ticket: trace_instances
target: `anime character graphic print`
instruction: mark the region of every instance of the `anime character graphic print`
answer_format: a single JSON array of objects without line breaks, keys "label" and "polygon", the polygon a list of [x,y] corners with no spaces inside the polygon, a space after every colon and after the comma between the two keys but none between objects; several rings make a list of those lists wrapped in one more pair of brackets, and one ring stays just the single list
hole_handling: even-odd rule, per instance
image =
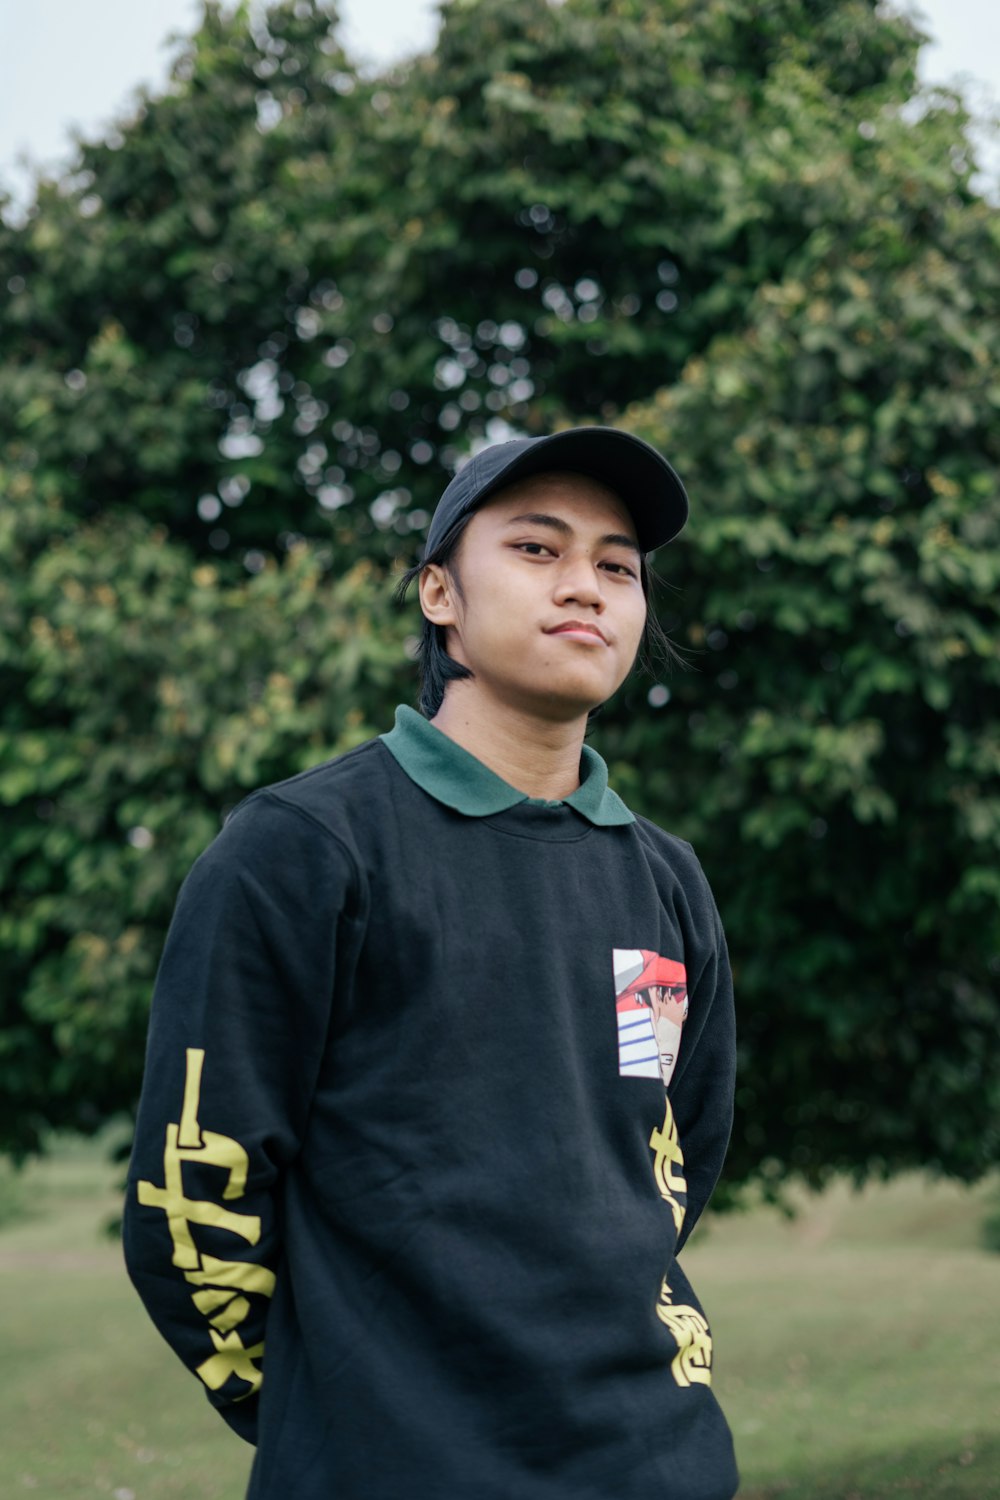
[{"label": "anime character graphic print", "polygon": [[[653,1175],[658,1191],[670,1210],[678,1235],[686,1213],[687,1192],[683,1154],[667,1088],[675,1070],[689,1006],[685,963],[645,949],[612,949],[618,1044],[618,1064],[620,1076],[660,1079],[664,1085],[664,1123],[653,1130],[649,1141],[653,1154]],[[661,1281],[655,1312],[674,1340],[676,1351],[671,1361],[671,1373],[680,1387],[711,1384],[712,1340],[709,1325],[698,1307],[676,1303],[666,1274]]]},{"label": "anime character graphic print", "polygon": [[683,1025],[688,1013],[686,968],[682,962],[643,949],[613,949],[619,1057],[619,1072],[624,1076],[661,1077],[665,1088],[671,1080],[678,1056]]}]

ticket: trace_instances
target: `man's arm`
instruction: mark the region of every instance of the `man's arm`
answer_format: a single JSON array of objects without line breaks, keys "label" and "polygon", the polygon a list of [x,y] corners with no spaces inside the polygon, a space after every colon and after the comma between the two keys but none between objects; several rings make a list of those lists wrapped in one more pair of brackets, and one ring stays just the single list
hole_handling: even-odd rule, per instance
[{"label": "man's arm", "polygon": [[677,1073],[669,1091],[683,1158],[687,1190],[686,1209],[675,1252],[680,1253],[711,1196],[722,1168],[733,1124],[736,1052],[733,986],[727,946],[719,914],[706,880],[704,889],[713,934],[706,958],[689,995],[689,1016],[679,1050]]},{"label": "man's arm", "polygon": [[354,861],[334,834],[278,795],[266,790],[243,800],[187,875],[178,897],[154,988],[143,1086],[129,1171],[123,1228],[126,1268],[154,1323],[187,1367],[201,1377],[210,1400],[239,1435],[254,1443],[267,1314],[281,1253],[278,1202],[281,1176],[300,1147],[330,1022],[337,965],[338,933],[358,912],[359,892]]}]

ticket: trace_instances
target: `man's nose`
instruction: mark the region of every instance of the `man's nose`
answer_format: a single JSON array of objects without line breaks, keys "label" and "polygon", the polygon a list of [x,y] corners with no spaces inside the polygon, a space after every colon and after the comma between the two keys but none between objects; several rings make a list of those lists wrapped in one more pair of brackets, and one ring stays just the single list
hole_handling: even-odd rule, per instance
[{"label": "man's nose", "polygon": [[561,599],[576,599],[592,604],[604,604],[603,596],[597,564],[586,557],[565,558],[559,579],[557,597]]}]

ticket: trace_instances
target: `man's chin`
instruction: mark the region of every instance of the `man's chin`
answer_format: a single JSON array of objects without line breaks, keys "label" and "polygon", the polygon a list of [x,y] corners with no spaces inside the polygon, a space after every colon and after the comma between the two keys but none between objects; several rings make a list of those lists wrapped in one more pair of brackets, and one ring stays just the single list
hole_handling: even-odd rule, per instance
[{"label": "man's chin", "polygon": [[586,685],[576,682],[553,683],[551,673],[544,681],[530,682],[494,679],[493,683],[480,676],[475,689],[467,678],[448,685],[450,689],[465,689],[463,696],[471,700],[480,693],[513,712],[553,724],[573,724],[585,720],[589,714],[607,703],[614,692],[588,691]]},{"label": "man's chin", "polygon": [[572,693],[560,693],[549,688],[543,692],[531,696],[524,704],[525,710],[539,718],[555,723],[574,723],[585,718],[609,701],[608,697],[589,695],[585,697]]}]

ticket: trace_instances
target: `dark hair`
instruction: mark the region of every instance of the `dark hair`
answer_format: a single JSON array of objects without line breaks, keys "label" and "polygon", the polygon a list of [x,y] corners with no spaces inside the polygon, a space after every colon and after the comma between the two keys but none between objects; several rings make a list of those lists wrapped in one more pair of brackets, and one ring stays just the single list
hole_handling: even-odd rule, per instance
[{"label": "dark hair", "polygon": [[[421,679],[418,709],[425,718],[432,719],[440,709],[448,682],[474,676],[470,669],[450,656],[445,649],[446,629],[422,615],[422,629],[416,653]],[[640,578],[647,601],[647,617],[636,660],[640,668],[655,677],[657,659],[667,670],[688,664],[665,633],[657,617],[652,597],[654,583],[663,583],[650,567],[645,554],[640,553]],[[456,554],[461,537],[474,512],[469,512],[458,520],[442,539],[435,551],[406,571],[393,591],[392,601],[400,606],[404,603],[410,586],[430,563],[445,567],[461,601],[466,603]],[[602,705],[597,705],[588,712],[588,725],[601,711]]]}]

